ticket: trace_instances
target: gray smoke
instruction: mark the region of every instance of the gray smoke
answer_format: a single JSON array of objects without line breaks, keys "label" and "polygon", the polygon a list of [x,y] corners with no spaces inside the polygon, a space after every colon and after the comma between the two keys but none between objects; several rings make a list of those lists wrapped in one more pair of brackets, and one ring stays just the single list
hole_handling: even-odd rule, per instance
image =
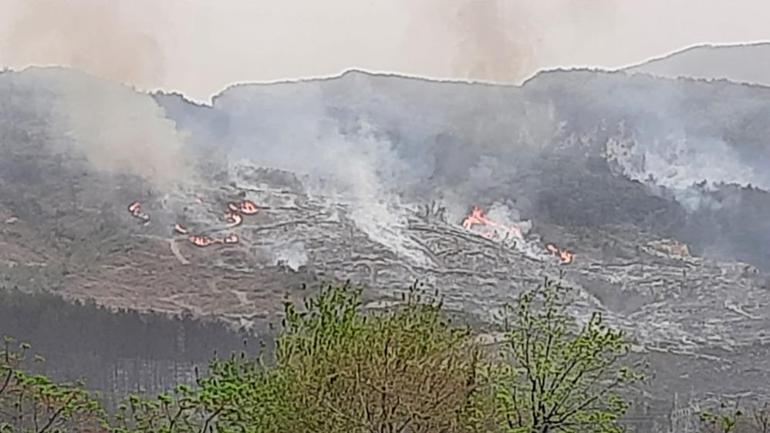
[{"label": "gray smoke", "polygon": [[[162,49],[154,38],[138,29],[118,2],[97,0],[23,0],[3,7],[3,13],[10,14],[10,27],[1,31],[0,50],[3,61],[11,65],[70,66],[97,76],[122,83],[151,88],[158,85],[162,80],[164,70]],[[146,22],[155,19],[156,13],[145,11],[141,21]]]},{"label": "gray smoke", "polygon": [[[646,122],[645,129],[632,132],[621,129],[621,134],[607,138],[604,155],[618,174],[649,185],[652,192],[668,191],[687,209],[693,211],[703,208],[715,208],[719,205],[703,193],[707,191],[713,191],[717,185],[728,184],[743,186],[752,185],[770,192],[770,175],[764,167],[768,154],[760,149],[752,149],[752,143],[742,142],[736,130],[737,125],[747,121],[741,118],[742,103],[736,101],[735,112],[714,113],[724,117],[699,119],[683,101],[686,95],[681,95],[681,90],[670,86],[676,81],[660,80],[661,86],[648,92],[645,101],[633,90],[621,90],[615,93],[614,97],[631,102],[624,109],[640,112],[659,112],[656,123]],[[715,90],[726,84],[714,83]]]},{"label": "gray smoke", "polygon": [[56,68],[31,68],[19,73],[8,73],[0,76],[6,85],[24,89],[29,95],[28,99],[12,101],[22,108],[46,117],[46,134],[50,137],[49,144],[59,152],[68,152],[75,156],[82,156],[97,170],[112,174],[136,175],[158,188],[168,188],[171,184],[184,181],[191,174],[185,152],[185,137],[166,116],[165,111],[151,97],[124,86],[92,77],[76,71]]}]

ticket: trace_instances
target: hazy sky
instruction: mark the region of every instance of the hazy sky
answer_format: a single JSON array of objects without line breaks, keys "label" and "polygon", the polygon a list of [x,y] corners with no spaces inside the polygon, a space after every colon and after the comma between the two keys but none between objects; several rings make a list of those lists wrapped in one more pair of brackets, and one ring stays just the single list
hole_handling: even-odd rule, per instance
[{"label": "hazy sky", "polygon": [[518,82],[540,69],[561,66],[585,66],[618,67],[698,43],[724,43],[770,40],[770,0],[0,0],[0,66],[19,68],[32,64],[58,64],[75,66],[95,74],[149,89],[162,88],[182,91],[196,100],[208,100],[210,96],[233,82],[273,80],[335,74],[352,67],[433,77]]}]

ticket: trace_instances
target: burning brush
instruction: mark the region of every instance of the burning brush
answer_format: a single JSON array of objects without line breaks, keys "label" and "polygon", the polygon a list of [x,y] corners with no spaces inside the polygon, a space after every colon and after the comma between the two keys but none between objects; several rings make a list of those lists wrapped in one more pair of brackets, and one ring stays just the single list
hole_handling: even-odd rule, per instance
[{"label": "burning brush", "polygon": [[[224,216],[224,219],[227,224],[227,228],[233,228],[239,226],[243,223],[243,215],[253,215],[258,213],[259,209],[255,203],[249,200],[244,200],[239,203],[231,202],[227,204],[227,211]],[[239,243],[240,239],[237,234],[231,233],[220,239],[215,239],[208,236],[193,235],[188,237],[188,240],[196,246],[201,247],[207,247],[216,244],[226,244],[230,245]],[[187,229],[178,224],[175,227],[175,231],[180,234],[188,234]]]},{"label": "burning brush", "polygon": [[[229,233],[219,240],[206,235],[191,235],[189,229],[181,224],[177,223],[172,227],[176,234],[187,236],[188,241],[194,245],[202,248],[217,244],[225,244],[230,245],[239,243],[240,239],[238,235],[233,233]],[[227,224],[227,228],[233,228],[243,224],[243,215],[253,215],[258,213],[259,209],[255,203],[249,200],[244,200],[238,203],[232,202],[227,205],[228,211],[224,214],[224,219]],[[128,210],[131,215],[141,220],[145,226],[150,223],[150,216],[142,211],[142,206],[140,202],[134,201],[128,206]],[[199,203],[203,202],[199,197],[194,200]]]},{"label": "burning brush", "polygon": [[574,255],[571,251],[564,249],[559,248],[558,246],[552,243],[548,243],[545,247],[552,255],[559,258],[562,264],[568,264],[573,263]]},{"label": "burning brush", "polygon": [[255,203],[249,200],[244,200],[239,203],[232,202],[227,205],[229,210],[233,213],[237,213],[247,215],[253,215],[258,213],[259,209]]},{"label": "burning brush", "polygon": [[242,214],[235,212],[230,211],[225,214],[224,220],[228,223],[228,228],[231,228],[236,227],[242,224],[243,220]]},{"label": "burning brush", "polygon": [[150,216],[142,211],[142,207],[140,202],[136,201],[128,205],[128,210],[131,215],[141,220],[143,225],[149,224],[150,220]]},{"label": "burning brush", "polygon": [[209,236],[201,235],[192,235],[188,237],[188,240],[194,245],[202,248],[217,244],[236,244],[240,242],[239,238],[236,234],[230,233],[220,239],[216,239]]},{"label": "burning brush", "polygon": [[474,231],[474,227],[476,227],[476,231],[482,236],[488,239],[503,239],[514,238],[523,239],[523,233],[517,226],[506,226],[490,219],[479,206],[474,206],[470,214],[464,220],[462,224],[464,228],[470,231]]},{"label": "burning brush", "polygon": [[[462,224],[464,228],[490,240],[503,241],[510,239],[515,239],[524,240],[524,236],[522,230],[517,226],[512,224],[506,225],[498,222],[492,219],[478,206],[474,206],[469,215],[464,219]],[[550,254],[558,258],[562,264],[569,264],[573,262],[574,258],[574,253],[568,250],[559,248],[556,244],[550,243],[544,247]],[[541,256],[538,251],[537,256]]]},{"label": "burning brush", "polygon": [[187,238],[192,244],[198,247],[207,247],[219,243],[218,241],[208,236],[198,235],[192,235]]}]

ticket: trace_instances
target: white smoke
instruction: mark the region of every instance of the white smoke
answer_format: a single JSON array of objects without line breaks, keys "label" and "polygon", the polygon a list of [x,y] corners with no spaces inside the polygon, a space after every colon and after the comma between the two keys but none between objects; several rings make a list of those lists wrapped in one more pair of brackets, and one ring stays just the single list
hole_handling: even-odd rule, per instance
[{"label": "white smoke", "polygon": [[532,228],[532,222],[528,220],[522,221],[518,211],[506,204],[499,202],[495,202],[489,209],[487,213],[488,217],[493,220],[508,227],[514,227],[519,230],[522,234],[526,236]]},{"label": "white smoke", "polygon": [[[510,203],[495,201],[484,213],[485,217],[500,227],[486,227],[472,226],[470,230],[479,235],[502,244],[507,248],[515,250],[529,258],[537,260],[546,260],[549,256],[537,233],[532,232],[533,225],[531,220],[522,220],[518,211]],[[521,236],[516,235],[515,232],[519,232]]]},{"label": "white smoke", "polygon": [[[713,138],[694,138],[683,135],[642,143],[632,137],[614,138],[607,141],[605,156],[612,167],[630,179],[639,181],[654,187],[662,187],[673,193],[676,199],[689,210],[716,206],[715,202],[702,194],[703,188],[710,189],[717,184],[737,184],[742,186],[751,185],[766,189],[770,186],[770,180],[766,174],[760,173],[741,159],[735,148],[729,146],[723,141]],[[698,189],[694,188],[697,183],[703,185]]]},{"label": "white smoke", "polygon": [[278,248],[270,249],[273,252],[275,264],[283,264],[287,266],[295,272],[302,266],[306,265],[308,261],[308,255],[305,246],[303,242],[295,242]]},{"label": "white smoke", "polygon": [[[250,142],[236,142],[232,158],[240,158],[255,166],[287,170],[300,176],[308,193],[318,199],[334,204],[344,204],[348,208],[347,217],[372,240],[403,256],[422,263],[428,260],[417,245],[406,235],[407,221],[407,208],[402,206],[396,185],[404,185],[403,179],[409,179],[409,167],[407,162],[397,156],[390,141],[379,136],[364,119],[359,119],[344,132],[339,123],[327,117],[323,109],[307,103],[301,107],[287,107],[275,106],[269,114],[262,114],[260,119],[264,124],[248,137],[256,137]],[[291,130],[273,130],[271,121],[292,125]],[[247,97],[244,102],[237,100],[226,102],[233,103],[250,103]]]},{"label": "white smoke", "polygon": [[31,69],[19,74],[20,80],[33,86],[45,82],[52,97],[45,101],[46,106],[39,111],[49,110],[54,138],[65,138],[69,146],[82,153],[95,168],[115,174],[129,174],[139,176],[157,186],[166,186],[185,179],[190,173],[185,158],[185,136],[176,130],[174,122],[167,119],[163,109],[150,97],[118,84],[96,79],[76,71],[56,69]]}]

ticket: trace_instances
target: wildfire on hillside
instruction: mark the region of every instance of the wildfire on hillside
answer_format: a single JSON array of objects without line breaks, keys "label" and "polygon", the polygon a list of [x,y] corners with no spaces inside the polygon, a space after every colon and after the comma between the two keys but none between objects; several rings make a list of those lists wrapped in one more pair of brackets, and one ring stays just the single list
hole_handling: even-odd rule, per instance
[{"label": "wildfire on hillside", "polygon": [[218,243],[216,240],[208,236],[198,235],[192,235],[187,239],[194,245],[200,247],[207,247]]},{"label": "wildfire on hillside", "polygon": [[240,242],[240,238],[234,233],[226,234],[222,239],[216,239],[208,236],[198,235],[193,235],[188,237],[188,240],[194,245],[202,248],[217,244],[236,244]]},{"label": "wildfire on hillside", "polygon": [[138,219],[142,220],[143,224],[145,225],[149,224],[150,220],[150,216],[142,211],[142,207],[140,202],[134,201],[128,206],[128,210],[131,215]]},{"label": "wildfire on hillside", "polygon": [[[502,241],[507,239],[514,238],[523,240],[524,236],[522,230],[515,225],[506,225],[498,222],[492,219],[478,206],[474,206],[468,216],[463,220],[462,225],[465,229],[473,232],[487,239]],[[552,243],[548,243],[544,247],[550,254],[558,258],[562,264],[569,264],[573,262],[574,258],[574,254],[571,250],[562,249]]]},{"label": "wildfire on hillside", "polygon": [[573,262],[574,258],[574,253],[568,250],[559,248],[558,246],[552,243],[548,243],[545,247],[552,255],[559,258],[562,264],[569,264]]},{"label": "wildfire on hillside", "polygon": [[519,239],[523,239],[522,230],[515,226],[507,226],[490,219],[479,206],[474,206],[470,214],[464,220],[462,224],[465,229],[478,232],[482,236],[488,239],[504,239],[514,237]]},{"label": "wildfire on hillside", "polygon": [[[218,239],[205,235],[199,235],[191,234],[188,228],[178,223],[173,226],[173,231],[177,234],[182,235],[186,235],[189,242],[198,247],[204,248],[212,245],[219,244],[231,245],[240,243],[240,237],[234,233],[228,233],[222,238]],[[259,209],[255,203],[249,200],[244,200],[238,203],[233,202],[227,203],[227,211],[224,216],[224,219],[227,224],[227,228],[233,228],[242,224],[243,220],[243,215],[253,215],[258,213]],[[149,224],[150,216],[142,211],[142,206],[139,201],[135,201],[128,205],[128,210],[131,215],[143,221],[144,225]],[[202,198],[196,197],[195,200],[198,203],[203,203]]]},{"label": "wildfire on hillside", "polygon": [[242,223],[243,219],[242,215],[241,214],[237,212],[230,211],[225,214],[225,220],[230,228],[238,226]]},{"label": "wildfire on hillside", "polygon": [[253,215],[258,213],[259,209],[255,203],[249,200],[244,200],[239,203],[228,203],[228,208],[231,212],[244,214],[245,215]]},{"label": "wildfire on hillside", "polygon": [[224,244],[234,244],[239,243],[240,239],[238,235],[233,233],[231,233],[227,235],[222,240]]}]

